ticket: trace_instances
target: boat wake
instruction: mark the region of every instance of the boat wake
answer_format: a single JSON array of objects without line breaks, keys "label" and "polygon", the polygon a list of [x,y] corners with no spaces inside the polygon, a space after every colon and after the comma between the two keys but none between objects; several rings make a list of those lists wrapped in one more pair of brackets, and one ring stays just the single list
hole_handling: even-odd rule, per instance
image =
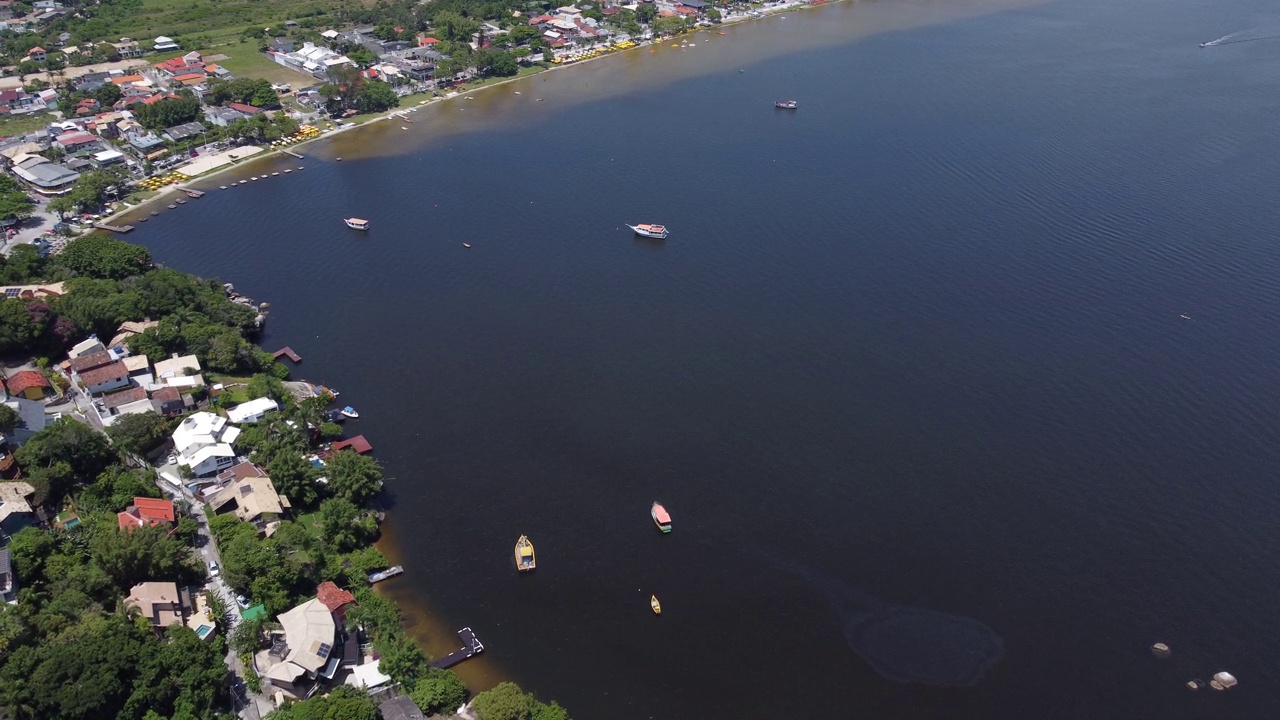
[{"label": "boat wake", "polygon": [[1241,30],[1201,44],[1200,48],[1213,47],[1224,45],[1251,42],[1280,38],[1280,26],[1271,25],[1265,27]]},{"label": "boat wake", "polygon": [[850,648],[882,676],[901,683],[919,683],[936,687],[965,687],[975,685],[986,672],[1003,658],[1003,640],[989,627],[975,619],[924,608],[896,605],[883,601],[840,580],[805,567],[770,557],[774,562],[809,582],[836,613],[844,637]]}]

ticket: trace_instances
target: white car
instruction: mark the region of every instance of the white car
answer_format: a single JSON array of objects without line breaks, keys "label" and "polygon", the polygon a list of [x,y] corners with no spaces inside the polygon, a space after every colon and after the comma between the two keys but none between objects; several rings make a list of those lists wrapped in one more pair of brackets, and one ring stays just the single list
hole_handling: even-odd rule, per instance
[{"label": "white car", "polygon": [[209,564],[209,569],[211,577],[218,577],[220,573],[220,569],[217,560],[211,560]]}]

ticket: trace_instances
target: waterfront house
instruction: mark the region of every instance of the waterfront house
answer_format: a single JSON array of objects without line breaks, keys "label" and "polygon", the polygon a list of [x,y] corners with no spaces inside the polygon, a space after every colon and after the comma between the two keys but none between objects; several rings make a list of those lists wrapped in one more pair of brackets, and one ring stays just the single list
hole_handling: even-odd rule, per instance
[{"label": "waterfront house", "polygon": [[341,653],[333,652],[338,643],[337,625],[332,614],[320,600],[312,599],[278,616],[282,631],[273,634],[273,641],[270,649],[257,652],[254,658],[254,666],[260,676],[276,688],[294,698],[307,697],[311,686],[320,680],[332,680],[338,669]]},{"label": "waterfront house", "polygon": [[259,531],[269,535],[274,532],[279,517],[291,507],[287,498],[279,495],[268,477],[261,476],[245,478],[234,482],[211,496],[208,502],[215,514],[234,513],[238,519],[254,525]]},{"label": "waterfront house", "polygon": [[36,519],[35,509],[31,502],[31,498],[35,493],[35,488],[26,482],[12,481],[10,482],[0,482],[0,530],[6,534],[11,535],[35,523]]},{"label": "waterfront house", "polygon": [[175,508],[171,501],[163,499],[135,497],[132,504],[124,511],[117,513],[119,530],[132,530],[139,527],[150,526],[162,526],[169,527],[176,524]]},{"label": "waterfront house", "polygon": [[153,582],[140,583],[132,587],[129,596],[123,601],[127,608],[135,609],[155,627],[160,629],[182,624],[184,620],[185,608],[176,584],[172,582]]},{"label": "waterfront house", "polygon": [[333,454],[348,449],[360,454],[366,454],[373,451],[373,447],[362,434],[349,439],[336,441],[330,446]]},{"label": "waterfront house", "polygon": [[34,370],[25,370],[14,373],[6,379],[5,385],[10,395],[34,401],[43,400],[45,396],[51,389],[51,385],[42,372]]},{"label": "waterfront house", "polygon": [[380,717],[384,720],[425,720],[426,715],[408,695],[400,695],[384,701],[379,706]]},{"label": "waterfront house", "polygon": [[226,419],[208,412],[197,412],[182,421],[172,435],[179,465],[188,465],[196,477],[215,474],[232,466],[235,461],[235,453],[232,446],[241,431],[228,423]]},{"label": "waterfront house", "polygon": [[267,397],[262,397],[245,402],[226,410],[226,414],[229,421],[236,424],[255,423],[261,420],[266,413],[277,411],[280,405],[274,400]]}]

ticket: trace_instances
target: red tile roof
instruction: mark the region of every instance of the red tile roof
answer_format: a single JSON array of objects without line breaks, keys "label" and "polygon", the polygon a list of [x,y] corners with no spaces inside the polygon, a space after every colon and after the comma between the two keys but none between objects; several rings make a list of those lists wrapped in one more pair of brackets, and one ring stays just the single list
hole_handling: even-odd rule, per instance
[{"label": "red tile roof", "polygon": [[37,46],[36,47],[32,47],[29,51],[29,53],[34,53],[38,52],[43,53],[47,51],[41,47]]},{"label": "red tile roof", "polygon": [[255,115],[263,112],[263,109],[251,105],[239,103],[229,103],[227,107],[242,113],[250,115]]},{"label": "red tile roof", "polygon": [[147,399],[147,394],[144,388],[135,386],[127,389],[105,395],[102,400],[104,407],[109,409],[118,407],[129,403]]},{"label": "red tile roof", "polygon": [[162,403],[176,402],[181,400],[181,396],[177,388],[166,386],[156,391],[152,395],[152,399]]},{"label": "red tile roof", "polygon": [[362,454],[370,452],[374,449],[372,446],[362,434],[349,439],[334,442],[331,447],[333,452],[337,452],[348,448]]},{"label": "red tile roof", "polygon": [[419,46],[427,46],[438,43],[441,41],[433,37],[427,37],[419,39]]},{"label": "red tile roof", "polygon": [[326,581],[317,586],[317,599],[328,608],[330,612],[336,612],[346,605],[355,602],[354,595],[348,591],[337,586],[331,581]]},{"label": "red tile roof", "polygon": [[86,387],[90,387],[128,377],[128,372],[123,363],[118,361],[106,365],[83,372],[79,373],[80,379]]},{"label": "red tile roof", "polygon": [[118,513],[118,527],[123,530],[146,525],[150,526],[174,523],[176,517],[173,504],[170,500],[135,497],[132,505],[123,512]]},{"label": "red tile roof", "polygon": [[19,394],[32,387],[46,388],[50,387],[50,384],[43,374],[38,371],[30,370],[17,372],[6,380],[6,385],[10,394]]}]

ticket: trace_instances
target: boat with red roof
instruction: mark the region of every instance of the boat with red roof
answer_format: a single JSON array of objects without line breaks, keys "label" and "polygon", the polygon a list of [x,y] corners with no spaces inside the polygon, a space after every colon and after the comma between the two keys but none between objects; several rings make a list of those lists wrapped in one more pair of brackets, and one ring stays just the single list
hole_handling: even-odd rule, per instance
[{"label": "boat with red roof", "polygon": [[651,508],[651,517],[659,529],[664,533],[670,533],[672,529],[672,521],[670,516],[666,509],[659,503],[655,501]]}]

